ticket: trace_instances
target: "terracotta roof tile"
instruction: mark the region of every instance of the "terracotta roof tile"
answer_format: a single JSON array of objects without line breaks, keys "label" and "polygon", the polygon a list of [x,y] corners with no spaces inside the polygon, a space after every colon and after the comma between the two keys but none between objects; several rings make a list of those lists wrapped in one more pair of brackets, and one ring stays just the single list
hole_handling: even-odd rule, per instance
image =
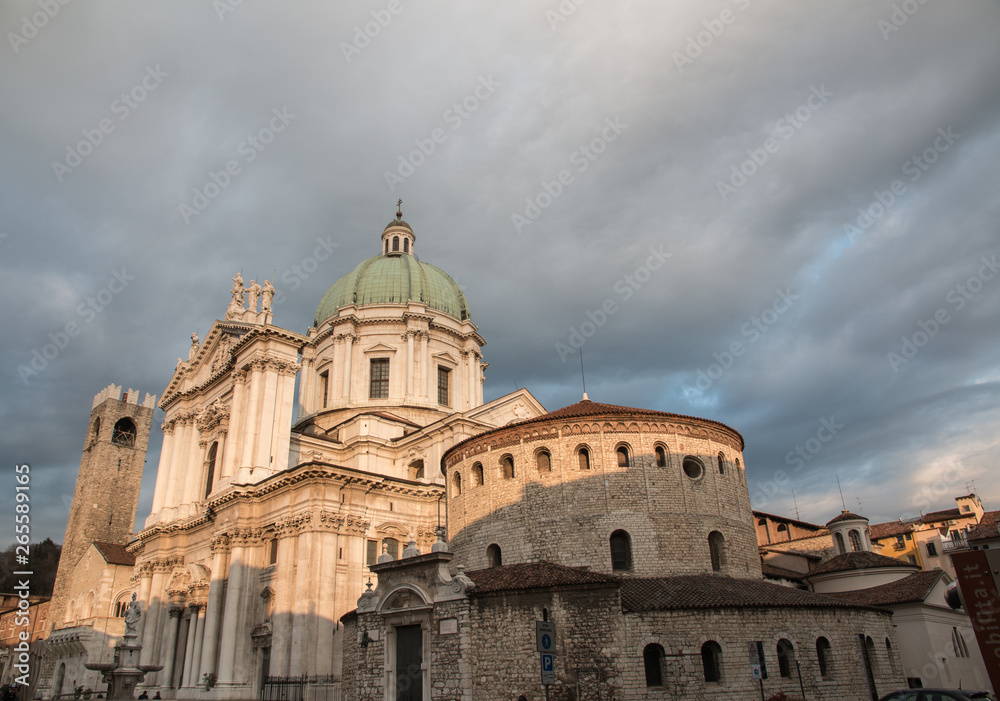
[{"label": "terracotta roof tile", "polygon": [[805,575],[795,571],[765,563],[762,563],[762,572],[766,578],[775,579],[783,579],[791,581],[801,582]]},{"label": "terracotta roof tile", "polygon": [[984,513],[978,525],[971,528],[968,534],[968,540],[982,540],[1000,537],[1000,511],[992,511]]},{"label": "terracotta roof tile", "polygon": [[871,552],[859,551],[838,555],[822,563],[812,570],[807,576],[836,572],[868,569],[898,567],[907,567],[919,569],[917,565],[910,564],[906,562]]},{"label": "terracotta roof tile", "polygon": [[123,545],[105,542],[94,541],[93,544],[101,554],[108,564],[116,565],[135,566],[135,556],[128,552]]},{"label": "terracotta roof tile", "polygon": [[869,527],[871,540],[878,540],[914,532],[914,521],[892,521],[887,523],[874,524]]},{"label": "terracotta roof tile", "polygon": [[564,586],[603,585],[617,586],[620,581],[618,577],[560,565],[543,561],[541,562],[513,564],[473,571],[465,573],[477,584],[473,593],[484,593],[533,589]]},{"label": "terracotta roof tile", "polygon": [[922,516],[921,521],[924,523],[931,523],[940,521],[944,521],[961,518],[962,514],[958,508],[951,509],[943,510],[928,513]]},{"label": "terracotta roof tile", "polygon": [[834,593],[830,596],[869,606],[890,606],[924,601],[944,573],[941,569],[914,573],[902,579],[878,586],[866,589]]},{"label": "terracotta roof tile", "polygon": [[738,608],[835,608],[856,607],[853,603],[799,589],[782,586],[760,580],[741,579],[707,574],[660,578],[624,579],[622,583],[622,605],[624,610],[633,612],[659,610]]}]

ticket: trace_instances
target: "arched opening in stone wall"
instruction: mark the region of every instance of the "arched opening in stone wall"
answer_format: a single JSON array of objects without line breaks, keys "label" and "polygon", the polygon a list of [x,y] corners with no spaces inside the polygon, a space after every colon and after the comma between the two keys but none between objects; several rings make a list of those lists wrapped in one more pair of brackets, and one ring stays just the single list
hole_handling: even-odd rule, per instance
[{"label": "arched opening in stone wall", "polygon": [[399,250],[399,239],[398,235],[393,237],[392,251],[394,252],[398,252]]},{"label": "arched opening in stone wall", "polygon": [[625,571],[632,569],[632,562],[631,541],[630,536],[625,530],[616,530],[611,535],[609,540],[612,563],[612,570],[617,571]]},{"label": "arched opening in stone wall", "polygon": [[462,495],[462,487],[461,476],[459,472],[455,471],[452,478],[453,486],[453,496],[456,497]]},{"label": "arched opening in stone wall", "polygon": [[725,540],[723,534],[718,531],[713,531],[708,535],[708,540],[712,570],[714,572],[721,572],[725,564],[726,559],[725,554]]},{"label": "arched opening in stone wall", "polygon": [[782,524],[777,525],[776,531],[780,540],[783,537],[786,540],[791,540],[791,538],[787,524]]},{"label": "arched opening in stone wall", "polygon": [[590,453],[588,447],[580,447],[577,452],[578,454],[579,468],[582,470],[591,470]]},{"label": "arched opening in stone wall", "polygon": [[646,684],[647,687],[660,687],[664,685],[664,667],[665,653],[662,646],[656,643],[652,643],[645,646],[643,652],[643,656]]},{"label": "arched opening in stone wall", "polygon": [[120,446],[134,448],[136,443],[137,430],[133,421],[127,417],[119,420],[114,426],[112,438],[112,443]]},{"label": "arched opening in stone wall", "polygon": [[710,683],[717,683],[721,681],[722,677],[722,648],[716,641],[707,641],[702,645],[701,652],[704,681]]},{"label": "arched opening in stone wall", "polygon": [[540,449],[536,455],[536,461],[538,472],[551,472],[551,455],[547,449]]},{"label": "arched opening in stone wall", "polygon": [[856,529],[851,529],[849,532],[849,538],[851,546],[852,551],[858,552],[863,550],[860,534]]},{"label": "arched opening in stone wall", "polygon": [[832,674],[832,648],[829,640],[822,636],[817,639],[816,644],[817,659],[820,675],[822,678],[829,678]]},{"label": "arched opening in stone wall", "polygon": [[208,451],[207,458],[207,472],[205,492],[204,496],[208,497],[212,490],[214,481],[214,477],[217,459],[218,443],[217,441],[212,443]]},{"label": "arched opening in stone wall", "polygon": [[504,479],[514,479],[515,473],[513,458],[509,455],[504,455],[501,459],[501,471]]},{"label": "arched opening in stone wall", "polygon": [[502,552],[500,546],[494,543],[488,546],[486,551],[487,563],[487,567],[498,567],[502,566]]},{"label": "arched opening in stone wall", "polygon": [[723,453],[719,452],[717,456],[717,463],[719,474],[725,474],[725,458]]},{"label": "arched opening in stone wall", "polygon": [[656,446],[654,451],[655,455],[655,462],[657,467],[663,468],[667,466],[667,457],[666,452],[663,446]]},{"label": "arched opening in stone wall", "polygon": [[630,466],[630,459],[629,450],[627,445],[621,445],[617,447],[616,452],[618,466],[622,468],[626,468]]},{"label": "arched opening in stone wall", "polygon": [[472,474],[473,486],[482,486],[484,483],[484,476],[483,467],[480,462],[475,462],[472,467]]},{"label": "arched opening in stone wall", "polygon": [[88,448],[96,444],[99,438],[101,424],[100,417],[96,417],[92,425],[91,433],[90,438],[88,442]]},{"label": "arched opening in stone wall", "polygon": [[868,659],[873,676],[877,677],[879,674],[879,670],[877,662],[876,652],[874,640],[869,635],[865,639],[864,643],[866,655]]},{"label": "arched opening in stone wall", "polygon": [[781,678],[791,678],[794,665],[794,647],[789,640],[783,638],[778,641],[776,648],[779,667],[779,674]]}]

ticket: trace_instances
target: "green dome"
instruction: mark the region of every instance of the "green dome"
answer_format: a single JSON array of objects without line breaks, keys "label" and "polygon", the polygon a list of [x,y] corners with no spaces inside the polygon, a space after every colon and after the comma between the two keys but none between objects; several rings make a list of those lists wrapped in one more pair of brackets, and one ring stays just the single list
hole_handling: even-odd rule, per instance
[{"label": "green dome", "polygon": [[339,308],[350,305],[391,304],[401,304],[410,301],[425,303],[429,307],[463,320],[471,318],[466,298],[457,283],[444,271],[433,265],[421,262],[412,256],[404,254],[375,256],[360,263],[352,272],[339,279],[324,295],[318,306],[313,325],[317,326],[335,314]]}]

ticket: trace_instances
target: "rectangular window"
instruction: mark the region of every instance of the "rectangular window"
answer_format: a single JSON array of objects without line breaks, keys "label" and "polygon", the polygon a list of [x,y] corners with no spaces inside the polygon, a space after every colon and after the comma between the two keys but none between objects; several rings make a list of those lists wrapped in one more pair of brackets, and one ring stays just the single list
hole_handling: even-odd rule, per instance
[{"label": "rectangular window", "polygon": [[319,375],[320,383],[320,389],[319,387],[322,408],[326,408],[328,400],[329,376],[329,371],[325,371]]},{"label": "rectangular window", "polygon": [[378,540],[367,540],[366,563],[368,565],[376,564],[378,555]]},{"label": "rectangular window", "polygon": [[450,369],[439,366],[438,369],[438,404],[445,406],[450,406],[449,397],[449,381]]},{"label": "rectangular window", "polygon": [[382,358],[380,359],[372,359],[370,363],[370,371],[371,375],[370,388],[370,398],[375,399],[385,399],[389,397],[389,358]]},{"label": "rectangular window", "polygon": [[935,543],[931,542],[927,542],[926,547],[928,556],[932,557],[936,557],[938,555]]},{"label": "rectangular window", "polygon": [[387,538],[382,542],[386,547],[386,552],[391,556],[393,560],[398,560],[400,555],[399,548],[400,544],[398,540],[391,538]]}]

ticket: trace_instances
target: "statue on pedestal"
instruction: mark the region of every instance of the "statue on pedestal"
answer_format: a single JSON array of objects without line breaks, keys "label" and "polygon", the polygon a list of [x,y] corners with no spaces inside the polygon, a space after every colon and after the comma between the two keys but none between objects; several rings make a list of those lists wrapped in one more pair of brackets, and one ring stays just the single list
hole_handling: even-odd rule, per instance
[{"label": "statue on pedestal", "polygon": [[262,311],[270,313],[275,292],[275,289],[271,283],[266,279],[264,285],[262,292]]},{"label": "statue on pedestal", "polygon": [[261,286],[251,279],[249,288],[247,288],[249,294],[248,301],[248,308],[252,313],[257,313],[258,299],[262,290]]},{"label": "statue on pedestal", "polygon": [[246,295],[247,289],[244,285],[241,273],[238,273],[233,279],[234,285],[231,291],[232,299],[228,307],[226,315],[226,320],[242,320],[242,315],[246,308]]}]

